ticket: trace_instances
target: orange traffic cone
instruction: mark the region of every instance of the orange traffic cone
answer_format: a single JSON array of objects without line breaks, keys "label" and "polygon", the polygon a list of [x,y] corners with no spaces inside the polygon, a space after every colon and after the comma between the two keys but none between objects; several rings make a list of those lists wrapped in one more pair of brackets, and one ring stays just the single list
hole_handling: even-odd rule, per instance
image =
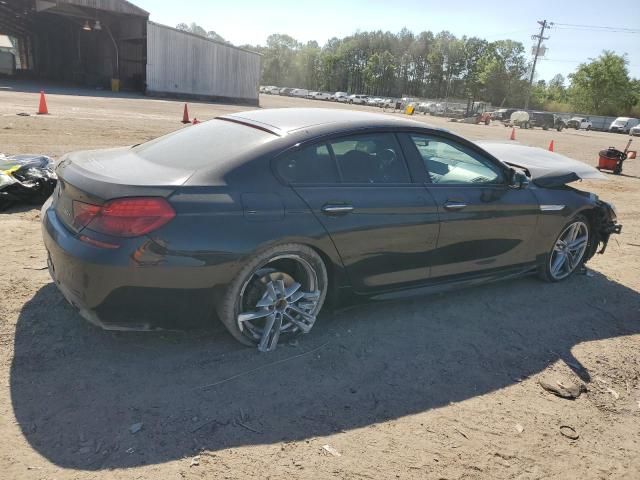
[{"label": "orange traffic cone", "polygon": [[510,140],[516,140],[515,127],[513,127],[512,130],[510,137]]},{"label": "orange traffic cone", "polygon": [[185,103],[184,107],[182,123],[185,124],[191,123],[189,116],[187,104]]},{"label": "orange traffic cone", "polygon": [[194,117],[192,124],[195,125],[201,123],[198,119]]},{"label": "orange traffic cone", "polygon": [[46,102],[45,94],[43,90],[41,90],[40,94],[40,98],[38,111],[37,114],[49,114]]},{"label": "orange traffic cone", "polygon": [[551,140],[551,141],[548,148],[549,151],[554,152],[554,140]]}]

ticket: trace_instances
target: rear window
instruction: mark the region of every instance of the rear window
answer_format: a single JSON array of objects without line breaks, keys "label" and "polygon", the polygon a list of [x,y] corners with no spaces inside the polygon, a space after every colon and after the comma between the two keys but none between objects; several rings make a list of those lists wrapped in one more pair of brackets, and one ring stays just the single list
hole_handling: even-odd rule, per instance
[{"label": "rear window", "polygon": [[177,166],[188,169],[196,169],[215,165],[247,152],[256,147],[276,138],[273,134],[248,126],[228,121],[214,119],[203,123],[196,127],[190,126],[134,147],[133,150],[136,154],[153,163],[166,166]]}]

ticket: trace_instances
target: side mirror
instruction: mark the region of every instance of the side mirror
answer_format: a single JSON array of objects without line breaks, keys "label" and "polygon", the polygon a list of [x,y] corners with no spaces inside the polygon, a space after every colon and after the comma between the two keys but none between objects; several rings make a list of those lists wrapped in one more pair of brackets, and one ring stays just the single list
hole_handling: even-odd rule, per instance
[{"label": "side mirror", "polygon": [[522,189],[527,188],[530,182],[528,177],[524,173],[512,170],[512,174],[511,179],[509,186],[516,189]]}]

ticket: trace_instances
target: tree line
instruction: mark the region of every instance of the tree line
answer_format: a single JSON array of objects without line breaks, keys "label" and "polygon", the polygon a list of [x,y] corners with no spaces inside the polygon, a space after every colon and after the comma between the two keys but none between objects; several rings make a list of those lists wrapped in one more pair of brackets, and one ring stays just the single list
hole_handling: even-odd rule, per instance
[{"label": "tree line", "polygon": [[[474,101],[486,101],[497,107],[523,107],[528,90],[528,79],[531,66],[530,57],[521,42],[506,39],[491,42],[477,37],[458,37],[447,31],[436,33],[427,31],[416,34],[406,29],[396,33],[380,31],[361,32],[342,38],[330,38],[323,47],[314,41],[303,43],[286,34],[273,34],[268,37],[265,45],[242,45],[262,54],[262,84],[335,92],[342,91],[388,97],[406,96],[432,99],[455,98]],[[629,77],[627,57],[604,51],[601,56],[582,64],[567,79],[557,74],[549,83],[541,79],[531,87],[530,108],[608,115],[640,114],[640,81]],[[188,27],[193,33],[208,34],[195,23]]]}]

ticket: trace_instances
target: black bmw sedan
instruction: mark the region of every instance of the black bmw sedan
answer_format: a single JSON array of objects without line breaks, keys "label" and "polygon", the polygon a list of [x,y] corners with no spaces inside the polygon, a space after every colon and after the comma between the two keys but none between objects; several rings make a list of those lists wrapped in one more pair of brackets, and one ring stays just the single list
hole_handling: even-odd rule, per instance
[{"label": "black bmw sedan", "polygon": [[266,352],[275,348],[281,336],[310,332],[324,303],[338,304],[345,295],[383,299],[534,273],[549,283],[565,280],[606,245],[610,234],[620,232],[614,208],[592,194],[567,186],[573,181],[602,175],[584,164],[544,150],[513,144],[476,144],[449,132],[395,116],[331,109],[272,109],[229,114],[133,147],[70,153],[57,164],[58,186],[42,210],[42,226],[51,276],[65,297],[91,322],[109,329],[151,329],[172,326],[187,319],[219,317],[235,339]]}]

